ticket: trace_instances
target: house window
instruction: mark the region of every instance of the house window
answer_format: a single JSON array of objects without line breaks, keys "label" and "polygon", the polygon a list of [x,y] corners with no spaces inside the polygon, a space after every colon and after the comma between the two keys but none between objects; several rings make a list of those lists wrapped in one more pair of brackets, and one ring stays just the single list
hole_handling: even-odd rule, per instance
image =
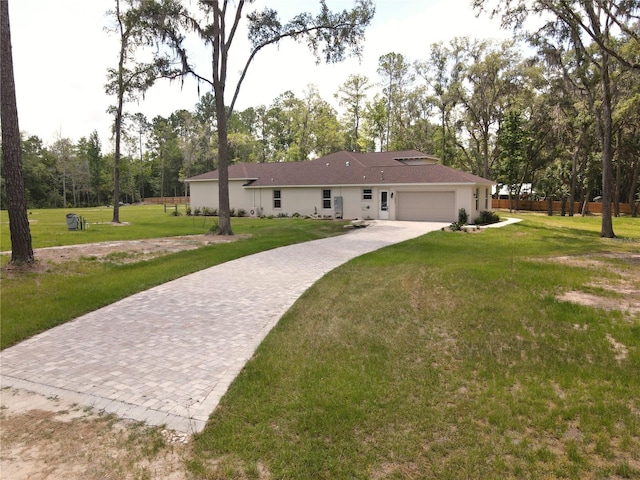
[{"label": "house window", "polygon": [[489,208],[489,190],[487,187],[485,190],[485,210],[488,210]]},{"label": "house window", "polygon": [[281,190],[273,190],[273,208],[276,209],[280,209],[281,207]]},{"label": "house window", "polygon": [[363,189],[362,199],[365,200],[372,200],[373,198],[372,189]]},{"label": "house window", "polygon": [[476,188],[475,193],[475,206],[476,212],[479,208],[479,188]]},{"label": "house window", "polygon": [[331,209],[331,190],[329,189],[324,189],[322,192],[322,199],[323,209]]}]

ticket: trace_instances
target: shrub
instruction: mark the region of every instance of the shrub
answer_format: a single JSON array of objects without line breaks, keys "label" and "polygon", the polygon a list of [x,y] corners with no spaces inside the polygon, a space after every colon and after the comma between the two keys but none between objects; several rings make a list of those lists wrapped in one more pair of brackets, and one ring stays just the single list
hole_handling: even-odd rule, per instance
[{"label": "shrub", "polygon": [[181,211],[180,213],[177,209],[173,211],[169,214],[172,216],[182,216],[182,215]]},{"label": "shrub", "polygon": [[198,207],[196,207],[193,211],[193,215],[196,216],[200,216],[201,214],[201,209]]},{"label": "shrub", "polygon": [[458,221],[459,222],[455,222],[451,223],[449,227],[451,231],[461,231],[464,224],[462,224]]},{"label": "shrub", "polygon": [[460,208],[458,212],[458,221],[457,223],[461,225],[459,226],[466,225],[468,222],[468,215],[465,209],[464,208]]},{"label": "shrub", "polygon": [[236,212],[234,208],[231,208],[230,211],[230,217],[234,217],[236,216]]},{"label": "shrub", "polygon": [[237,214],[238,217],[245,217],[246,215],[246,210],[244,209],[238,209]]},{"label": "shrub", "polygon": [[192,211],[190,207],[187,207],[186,210],[186,214],[187,216],[191,216],[192,215]]},{"label": "shrub", "polygon": [[479,217],[475,220],[476,225],[484,225],[496,223],[500,221],[499,217],[496,213],[489,211],[481,211]]}]

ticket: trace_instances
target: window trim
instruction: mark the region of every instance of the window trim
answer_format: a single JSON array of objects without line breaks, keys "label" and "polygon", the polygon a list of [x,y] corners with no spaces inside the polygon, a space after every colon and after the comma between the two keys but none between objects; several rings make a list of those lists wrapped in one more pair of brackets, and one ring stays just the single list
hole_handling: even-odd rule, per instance
[{"label": "window trim", "polygon": [[330,209],[332,208],[331,189],[323,189],[322,192],[322,201],[323,209]]},{"label": "window trim", "polygon": [[282,193],[280,189],[274,189],[272,194],[273,196],[273,208],[276,209],[281,209],[282,207]]}]

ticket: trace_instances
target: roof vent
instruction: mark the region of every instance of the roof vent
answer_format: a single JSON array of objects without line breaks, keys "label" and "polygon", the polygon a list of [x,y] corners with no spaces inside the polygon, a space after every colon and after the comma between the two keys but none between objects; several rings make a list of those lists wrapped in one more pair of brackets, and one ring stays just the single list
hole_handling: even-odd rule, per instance
[{"label": "roof vent", "polygon": [[349,167],[350,166],[350,162],[348,161],[346,161],[345,164],[346,167]]},{"label": "roof vent", "polygon": [[326,165],[328,168],[330,164],[329,163],[328,161],[326,164]]}]

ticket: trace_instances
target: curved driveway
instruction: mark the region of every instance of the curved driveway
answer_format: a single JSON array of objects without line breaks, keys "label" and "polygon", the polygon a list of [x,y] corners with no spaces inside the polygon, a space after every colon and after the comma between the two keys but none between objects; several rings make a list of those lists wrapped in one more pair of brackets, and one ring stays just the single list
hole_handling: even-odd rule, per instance
[{"label": "curved driveway", "polygon": [[353,258],[380,248],[437,230],[449,224],[438,223],[377,221],[371,226],[339,236],[279,248],[248,256],[206,269],[137,294],[35,336],[0,353],[0,386],[23,389],[154,425],[164,425],[177,431],[190,433],[202,430],[208,418],[231,383],[266,335],[301,294],[326,273]]}]

